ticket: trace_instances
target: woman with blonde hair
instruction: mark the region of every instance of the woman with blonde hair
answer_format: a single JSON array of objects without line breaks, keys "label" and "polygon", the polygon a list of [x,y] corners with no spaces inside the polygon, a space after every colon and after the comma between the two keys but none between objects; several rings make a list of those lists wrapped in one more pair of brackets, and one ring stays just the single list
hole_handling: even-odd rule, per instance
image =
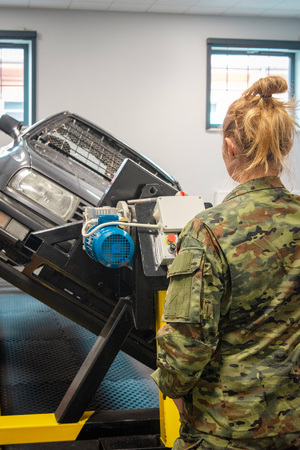
[{"label": "woman with blonde hair", "polygon": [[180,436],[174,443],[174,449],[241,449],[248,450],[271,449],[300,449],[300,197],[291,194],[283,185],[279,177],[284,165],[284,159],[292,147],[297,124],[287,110],[294,105],[277,100],[273,95],[287,91],[287,83],[283,78],[274,76],[260,79],[229,107],[223,126],[223,158],[229,175],[240,184],[225,199],[222,204],[200,213],[182,231],[178,245],[178,253],[168,273],[170,281],[166,299],[163,319],[167,324],[158,331],[158,368],[152,376],[164,395],[174,399],[180,413],[181,423]]}]

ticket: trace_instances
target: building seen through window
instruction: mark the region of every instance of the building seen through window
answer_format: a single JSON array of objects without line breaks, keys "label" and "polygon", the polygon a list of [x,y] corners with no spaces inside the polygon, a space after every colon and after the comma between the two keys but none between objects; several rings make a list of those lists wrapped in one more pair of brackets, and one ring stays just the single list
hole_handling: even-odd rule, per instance
[{"label": "building seen through window", "polygon": [[0,116],[4,114],[9,114],[25,126],[30,125],[36,121],[35,114],[36,107],[35,102],[35,46],[36,32],[24,32],[0,31]]},{"label": "building seen through window", "polygon": [[[289,92],[277,96],[282,99],[286,100],[295,93],[295,59],[299,56],[300,48],[300,42],[288,42],[280,41],[280,43],[272,41],[255,41],[208,39],[207,80],[207,113],[206,126],[208,129],[219,128],[223,121],[229,106],[236,99],[249,87],[260,78],[272,75],[279,75],[287,80],[289,87]],[[264,49],[263,45],[269,45]]]},{"label": "building seen through window", "polygon": [[16,119],[22,122],[24,121],[24,50],[15,48],[0,48],[0,110],[12,116]]}]

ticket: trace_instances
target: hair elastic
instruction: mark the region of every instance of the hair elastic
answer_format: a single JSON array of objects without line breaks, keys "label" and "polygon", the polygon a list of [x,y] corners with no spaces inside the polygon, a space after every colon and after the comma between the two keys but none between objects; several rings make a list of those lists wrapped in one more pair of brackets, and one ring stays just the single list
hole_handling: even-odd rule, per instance
[{"label": "hair elastic", "polygon": [[271,95],[260,95],[261,98],[270,98],[273,96]]}]

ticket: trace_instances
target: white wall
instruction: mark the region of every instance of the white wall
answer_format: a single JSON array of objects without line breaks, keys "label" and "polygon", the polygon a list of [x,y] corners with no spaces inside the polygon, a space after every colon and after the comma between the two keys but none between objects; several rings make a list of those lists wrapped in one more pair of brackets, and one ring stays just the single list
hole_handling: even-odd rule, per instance
[{"label": "white wall", "polygon": [[[196,194],[202,195],[205,201],[214,202],[214,193],[218,190],[230,190],[232,186],[221,158],[221,137],[219,133],[205,131],[206,61],[206,41],[207,37],[300,40],[300,20],[290,19],[271,19],[228,17],[170,15],[160,14],[116,13],[34,9],[2,8],[0,12],[0,30],[36,30],[38,34],[37,45],[37,120],[62,110],[70,110],[96,123],[154,161],[179,180],[183,189],[191,195]],[[291,162],[292,170],[295,174],[293,179],[285,178],[287,186],[300,191],[300,177],[299,142],[297,142]]]}]

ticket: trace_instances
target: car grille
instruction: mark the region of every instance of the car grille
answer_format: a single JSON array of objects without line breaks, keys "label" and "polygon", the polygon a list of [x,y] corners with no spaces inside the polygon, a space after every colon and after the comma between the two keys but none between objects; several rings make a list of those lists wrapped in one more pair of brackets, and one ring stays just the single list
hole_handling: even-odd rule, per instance
[{"label": "car grille", "polygon": [[38,133],[32,137],[33,140],[47,146],[64,154],[92,170],[103,175],[109,180],[111,180],[127,155],[122,153],[123,149],[122,145],[103,134],[97,132],[83,123],[72,117],[67,116],[57,121],[52,123],[44,128]]}]

